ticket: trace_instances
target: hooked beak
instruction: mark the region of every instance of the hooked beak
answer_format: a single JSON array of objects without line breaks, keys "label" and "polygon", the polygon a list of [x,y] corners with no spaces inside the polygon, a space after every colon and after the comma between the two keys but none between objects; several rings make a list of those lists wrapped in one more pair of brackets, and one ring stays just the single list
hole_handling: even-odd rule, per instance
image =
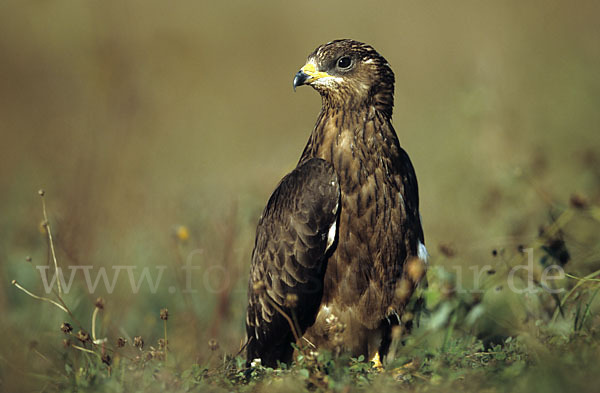
[{"label": "hooked beak", "polygon": [[326,77],[332,77],[325,72],[317,71],[315,65],[312,60],[305,64],[295,76],[293,82],[294,92],[297,86],[308,85],[317,80]]},{"label": "hooked beak", "polygon": [[293,88],[295,92],[296,88],[297,87],[306,84],[306,82],[310,77],[311,76],[301,70],[295,75],[293,82]]}]

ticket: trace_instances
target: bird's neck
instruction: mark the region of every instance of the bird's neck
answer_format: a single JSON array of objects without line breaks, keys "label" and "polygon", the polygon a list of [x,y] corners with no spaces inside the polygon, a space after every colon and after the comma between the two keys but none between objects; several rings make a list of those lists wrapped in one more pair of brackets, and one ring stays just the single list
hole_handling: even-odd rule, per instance
[{"label": "bird's neck", "polygon": [[392,116],[394,103],[394,86],[393,81],[391,83],[381,84],[375,87],[374,89],[377,93],[370,94],[371,99],[371,103],[376,109],[378,111],[382,113],[390,120]]},{"label": "bird's neck", "polygon": [[330,162],[337,168],[352,166],[350,161],[359,160],[365,157],[376,157],[393,160],[393,156],[398,154],[400,146],[388,113],[377,109],[374,104],[351,110],[341,107],[336,108],[324,105],[300,160],[300,162],[313,157],[318,157]]},{"label": "bird's neck", "polygon": [[[328,89],[319,91],[321,95],[323,111],[328,111],[333,112],[337,111],[354,112],[369,112],[373,109],[385,116],[390,120],[393,114],[394,96],[394,87],[393,83],[382,83],[374,86],[370,90],[362,85],[349,87],[350,86],[341,87],[335,90]],[[361,94],[353,94],[354,92],[362,90]]]}]

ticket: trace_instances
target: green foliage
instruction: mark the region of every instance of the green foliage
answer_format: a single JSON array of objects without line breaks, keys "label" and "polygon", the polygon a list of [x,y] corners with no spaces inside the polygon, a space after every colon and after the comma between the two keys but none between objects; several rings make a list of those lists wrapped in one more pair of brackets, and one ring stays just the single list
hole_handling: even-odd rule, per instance
[{"label": "green foliage", "polygon": [[[77,334],[69,322],[62,323],[64,349],[52,361],[36,349],[38,354],[54,364],[44,376],[34,375],[45,382],[47,391],[172,391],[179,392],[202,391],[279,391],[359,391],[379,388],[418,391],[443,391],[447,389],[505,391],[510,386],[526,391],[544,377],[549,391],[559,391],[568,384],[564,372],[572,372],[579,376],[575,384],[582,384],[587,365],[598,361],[600,318],[595,300],[600,288],[599,271],[585,272],[585,265],[578,265],[584,277],[567,272],[569,280],[561,283],[568,287],[553,293],[545,281],[540,269],[548,268],[548,258],[555,258],[556,248],[546,246],[560,236],[564,256],[569,243],[562,241],[568,226],[581,219],[597,219],[595,207],[586,211],[565,208],[557,219],[552,219],[542,234],[529,245],[493,252],[502,256],[501,268],[487,271],[484,280],[475,288],[463,287],[458,277],[460,270],[453,272],[435,264],[429,269],[427,280],[415,293],[404,316],[411,314],[412,332],[395,336],[385,369],[379,369],[365,357],[334,356],[330,351],[295,347],[296,355],[293,364],[275,369],[256,364],[246,367],[245,359],[219,351],[217,342],[209,343],[211,354],[204,363],[187,364],[175,358],[178,350],[166,342],[169,313],[165,307],[155,316],[164,322],[164,337],[159,336],[156,345],[147,345],[141,337],[111,341],[96,338],[97,317],[105,311],[105,302],[101,297],[96,300],[91,323],[91,335],[75,318],[63,296],[57,292],[50,298],[37,298],[68,314],[79,327]],[[498,283],[515,278],[514,269],[518,265],[532,269],[519,278],[528,290],[517,302]],[[492,323],[507,315],[513,319],[512,324]],[[557,365],[556,354],[560,354],[560,364],[567,369],[555,372]]]},{"label": "green foliage", "polygon": [[[2,129],[0,148],[0,283],[0,391],[173,392],[213,391],[274,392],[356,391],[469,392],[596,392],[600,383],[596,368],[600,361],[600,207],[600,66],[598,8],[597,1],[461,2],[309,2],[300,7],[296,2],[178,2],[176,8],[154,0],[123,8],[121,3],[57,1],[32,4],[0,1],[0,73],[6,81],[0,90]],[[427,286],[411,301],[383,372],[373,368],[369,359],[299,351],[293,365],[277,369],[246,367],[242,352],[248,269],[258,217],[275,185],[296,163],[319,111],[319,96],[308,89],[292,94],[290,82],[310,50],[320,43],[340,37],[340,33],[372,44],[385,56],[396,73],[394,125],[417,170],[426,243],[431,256]],[[144,267],[167,266],[157,292],[132,293],[124,270],[112,293],[88,290],[80,269],[68,293],[45,292],[37,267],[55,268],[44,222],[51,224],[58,267],[93,266],[92,282],[101,266],[136,265],[136,278]],[[180,268],[189,261],[194,262],[193,293],[182,292],[188,286]],[[43,186],[48,190],[48,218],[42,214],[34,191]],[[96,338],[92,337],[94,301],[100,295],[107,303],[95,316]],[[512,268],[528,265],[532,249],[531,270],[519,269],[514,276],[515,291],[507,284]],[[14,279],[34,295],[48,299],[40,302],[9,283]],[[566,271],[562,278],[553,270],[544,278],[543,271],[555,264]],[[167,305],[171,314],[166,326],[158,311]],[[62,322],[71,323],[74,332],[60,332]],[[145,345],[134,346],[134,337],[143,337]]]}]

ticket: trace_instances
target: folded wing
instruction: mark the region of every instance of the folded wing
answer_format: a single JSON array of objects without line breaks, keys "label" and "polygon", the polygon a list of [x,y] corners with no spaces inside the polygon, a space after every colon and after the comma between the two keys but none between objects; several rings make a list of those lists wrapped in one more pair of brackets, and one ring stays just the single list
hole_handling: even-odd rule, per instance
[{"label": "folded wing", "polygon": [[320,305],[323,292],[323,278],[327,264],[327,259],[335,245],[337,220],[339,216],[340,187],[332,165],[321,159],[313,158],[304,162],[283,178],[270,198],[258,224],[250,273],[246,327],[248,337],[247,356],[248,362],[260,357],[263,365],[276,366],[278,361],[286,363],[291,360],[293,349],[291,345],[295,340],[292,324],[297,336],[301,336],[308,327],[313,324]]}]

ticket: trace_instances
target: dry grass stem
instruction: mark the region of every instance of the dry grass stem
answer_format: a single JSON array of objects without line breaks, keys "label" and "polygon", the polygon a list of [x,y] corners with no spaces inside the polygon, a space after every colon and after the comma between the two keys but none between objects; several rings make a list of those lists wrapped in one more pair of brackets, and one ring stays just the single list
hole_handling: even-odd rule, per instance
[{"label": "dry grass stem", "polygon": [[[38,192],[42,200],[42,206],[44,221],[49,242],[51,253],[55,269],[55,273],[58,278],[58,267],[56,255],[52,236],[50,223],[49,222],[46,209],[45,196],[45,190],[41,190]],[[62,288],[61,283],[59,279],[56,280],[57,284],[58,292],[59,297],[62,296]]]},{"label": "dry grass stem", "polygon": [[63,311],[68,314],[70,314],[70,313],[64,306],[53,300],[45,297],[38,296],[32,293],[20,285],[16,280],[12,280],[12,284],[25,293],[34,298],[43,301],[48,302],[54,305],[59,308]]}]

